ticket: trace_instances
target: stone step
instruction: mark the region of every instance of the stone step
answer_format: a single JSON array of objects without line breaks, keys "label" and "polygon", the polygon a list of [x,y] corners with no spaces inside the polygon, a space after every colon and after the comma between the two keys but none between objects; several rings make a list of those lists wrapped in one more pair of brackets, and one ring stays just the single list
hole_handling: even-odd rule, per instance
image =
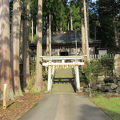
[{"label": "stone step", "polygon": [[55,82],[53,82],[52,93],[74,93],[74,91],[73,87],[71,83],[74,78],[73,75],[73,71],[71,67],[71,69],[69,68],[65,69],[61,68],[62,69],[57,69],[55,73],[55,77],[53,81]]}]

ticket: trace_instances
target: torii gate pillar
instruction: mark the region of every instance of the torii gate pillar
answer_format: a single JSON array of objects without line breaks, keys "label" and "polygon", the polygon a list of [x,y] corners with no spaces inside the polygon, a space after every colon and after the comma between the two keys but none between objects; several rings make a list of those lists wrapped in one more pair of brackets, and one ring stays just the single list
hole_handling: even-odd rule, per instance
[{"label": "torii gate pillar", "polygon": [[79,71],[79,67],[77,65],[75,69],[77,70],[75,70],[76,72],[76,78],[77,90],[80,91],[80,80]]},{"label": "torii gate pillar", "polygon": [[52,72],[51,66],[49,66],[48,69],[48,91],[51,91],[52,85],[52,76],[51,72]]}]

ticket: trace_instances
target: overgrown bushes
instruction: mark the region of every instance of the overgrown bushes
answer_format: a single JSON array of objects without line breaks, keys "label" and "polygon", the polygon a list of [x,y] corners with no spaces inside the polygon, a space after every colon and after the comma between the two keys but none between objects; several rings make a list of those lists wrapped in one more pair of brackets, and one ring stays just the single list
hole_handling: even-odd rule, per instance
[{"label": "overgrown bushes", "polygon": [[[35,89],[35,82],[36,76],[35,78],[36,74],[36,71],[35,73],[36,69],[36,61],[32,60],[30,64],[30,79],[29,84],[26,88],[26,90],[27,90],[32,93],[35,93],[40,92]],[[42,87],[42,91],[45,91],[47,87],[47,81],[46,83],[47,77],[47,73],[43,67],[43,82],[44,80]]]},{"label": "overgrown bushes", "polygon": [[86,66],[81,69],[82,73],[82,78],[86,80],[85,81],[87,80],[86,84],[87,83],[89,83],[93,81],[96,81],[98,76],[112,76],[113,74],[113,60],[111,59],[105,59],[103,58],[99,60],[86,61]]}]

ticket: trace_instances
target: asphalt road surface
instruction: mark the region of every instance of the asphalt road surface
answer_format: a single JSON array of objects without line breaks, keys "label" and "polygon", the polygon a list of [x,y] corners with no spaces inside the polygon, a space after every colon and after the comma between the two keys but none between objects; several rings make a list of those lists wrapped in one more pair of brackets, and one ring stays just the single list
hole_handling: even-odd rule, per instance
[{"label": "asphalt road surface", "polygon": [[111,120],[106,114],[92,103],[88,98],[84,96],[80,96],[74,93],[75,94],[56,94],[46,95],[44,99],[40,100],[40,102],[33,108],[23,116],[20,120]]}]

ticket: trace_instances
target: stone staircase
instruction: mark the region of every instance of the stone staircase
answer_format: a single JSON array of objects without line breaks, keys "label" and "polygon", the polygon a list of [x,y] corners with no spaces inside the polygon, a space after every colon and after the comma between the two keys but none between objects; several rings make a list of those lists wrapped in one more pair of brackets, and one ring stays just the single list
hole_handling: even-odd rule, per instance
[{"label": "stone staircase", "polygon": [[56,70],[55,75],[55,77],[53,81],[52,93],[63,94],[74,93],[75,92],[74,87],[74,77],[73,72],[71,67],[71,69],[69,68],[65,69],[61,68],[61,69]]}]

